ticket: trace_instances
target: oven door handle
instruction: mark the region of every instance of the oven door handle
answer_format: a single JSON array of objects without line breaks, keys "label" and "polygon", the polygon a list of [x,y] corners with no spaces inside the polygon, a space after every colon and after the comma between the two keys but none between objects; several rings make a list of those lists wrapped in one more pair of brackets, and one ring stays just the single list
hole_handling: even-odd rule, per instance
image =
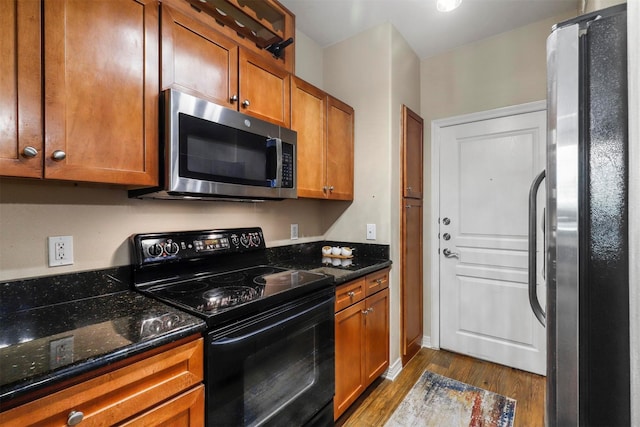
[{"label": "oven door handle", "polygon": [[309,313],[319,309],[323,306],[329,304],[333,301],[333,297],[288,317],[251,332],[247,334],[236,337],[226,337],[212,341],[210,345],[217,346],[226,345],[238,343],[256,336],[267,331],[267,330],[275,328],[284,324],[290,321],[306,315]]}]

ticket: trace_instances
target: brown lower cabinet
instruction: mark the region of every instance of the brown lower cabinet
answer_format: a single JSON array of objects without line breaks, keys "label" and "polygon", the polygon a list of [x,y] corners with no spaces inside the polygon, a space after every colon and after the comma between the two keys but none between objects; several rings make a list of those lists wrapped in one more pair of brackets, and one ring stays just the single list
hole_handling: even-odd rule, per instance
[{"label": "brown lower cabinet", "polygon": [[334,420],[338,418],[360,395],[368,386],[389,367],[389,298],[388,281],[389,269],[385,269],[339,286],[336,290],[335,338],[336,346],[336,391],[334,399]]},{"label": "brown lower cabinet", "polygon": [[97,426],[116,425],[139,426],[162,425],[200,427],[204,425],[203,348],[203,338],[198,339],[176,346],[169,346],[159,352],[155,351],[148,357],[138,358],[131,364],[124,363],[120,368],[94,377],[85,381],[62,389],[4,412],[0,413],[0,426],[12,426],[73,425],[74,421],[82,420],[82,425],[93,425]]}]

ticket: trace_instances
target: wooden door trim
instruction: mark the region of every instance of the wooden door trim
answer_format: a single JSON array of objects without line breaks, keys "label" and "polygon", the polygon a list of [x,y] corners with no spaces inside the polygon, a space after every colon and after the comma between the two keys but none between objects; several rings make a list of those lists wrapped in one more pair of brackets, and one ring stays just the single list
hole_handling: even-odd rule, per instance
[{"label": "wooden door trim", "polygon": [[443,128],[480,121],[540,111],[545,111],[547,102],[543,100],[516,105],[434,120],[431,123],[431,161],[430,165],[431,173],[431,221],[429,225],[431,241],[429,247],[431,255],[431,267],[430,286],[431,300],[430,304],[431,314],[431,328],[427,343],[423,342],[423,346],[440,349],[440,297],[439,240],[437,236],[439,227],[438,221],[440,208],[439,204],[440,194],[440,171],[439,167],[440,161],[440,146],[442,142],[442,136]]}]

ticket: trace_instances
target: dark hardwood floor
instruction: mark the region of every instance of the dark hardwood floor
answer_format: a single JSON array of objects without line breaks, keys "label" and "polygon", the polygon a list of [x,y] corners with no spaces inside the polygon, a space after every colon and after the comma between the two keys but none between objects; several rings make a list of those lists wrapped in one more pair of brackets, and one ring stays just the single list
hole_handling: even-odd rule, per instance
[{"label": "dark hardwood floor", "polygon": [[424,371],[429,370],[438,374],[507,396],[517,400],[515,421],[514,427],[534,426],[544,426],[544,411],[545,377],[442,350],[422,348],[418,353],[403,369],[396,379],[392,381],[380,378],[373,383],[363,394],[336,422],[336,426],[378,427],[384,424]]}]

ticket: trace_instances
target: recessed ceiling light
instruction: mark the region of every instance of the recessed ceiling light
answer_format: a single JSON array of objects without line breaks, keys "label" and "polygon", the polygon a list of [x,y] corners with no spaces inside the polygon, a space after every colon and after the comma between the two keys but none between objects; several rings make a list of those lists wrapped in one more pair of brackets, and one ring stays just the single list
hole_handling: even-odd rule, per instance
[{"label": "recessed ceiling light", "polygon": [[462,0],[437,0],[437,10],[443,12],[449,12],[455,9],[461,4]]}]

